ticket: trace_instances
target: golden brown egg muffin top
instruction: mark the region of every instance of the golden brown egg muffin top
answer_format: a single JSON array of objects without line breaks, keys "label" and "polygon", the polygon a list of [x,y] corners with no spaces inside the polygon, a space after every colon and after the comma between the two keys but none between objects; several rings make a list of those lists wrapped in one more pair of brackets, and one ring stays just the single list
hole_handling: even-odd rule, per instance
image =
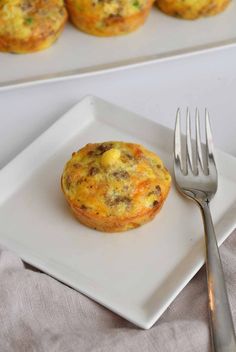
[{"label": "golden brown egg muffin top", "polygon": [[42,37],[44,38],[52,34],[57,32],[64,23],[67,16],[63,0],[0,0],[0,37],[13,38],[26,41],[33,37]]},{"label": "golden brown egg muffin top", "polygon": [[71,158],[66,165],[62,177],[62,188],[70,205],[75,209],[83,209],[89,216],[110,217],[114,217],[122,219],[135,217],[139,214],[143,214],[148,213],[151,208],[158,208],[158,203],[162,204],[168,193],[171,181],[171,177],[160,158],[154,153],[137,144],[121,142],[105,142],[101,143],[88,144],[77,152],[73,153]]},{"label": "golden brown egg muffin top", "polygon": [[125,17],[132,16],[141,11],[150,3],[150,0],[69,0],[68,2],[72,5],[76,6],[78,11],[80,11],[84,16],[88,16],[90,17],[95,16],[101,19],[106,18],[110,16],[116,16]]},{"label": "golden brown egg muffin top", "polygon": [[227,7],[231,0],[173,0],[156,0],[156,3],[160,10],[170,15],[186,19],[196,19],[200,17],[206,16],[210,16],[215,15],[223,11]]}]

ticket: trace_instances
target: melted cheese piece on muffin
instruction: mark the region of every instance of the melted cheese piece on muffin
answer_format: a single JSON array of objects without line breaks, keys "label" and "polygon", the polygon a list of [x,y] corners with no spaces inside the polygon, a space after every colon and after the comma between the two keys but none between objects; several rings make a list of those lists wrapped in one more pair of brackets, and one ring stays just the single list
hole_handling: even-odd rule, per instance
[{"label": "melted cheese piece on muffin", "polygon": [[101,36],[109,36],[129,33],[130,32],[136,29],[144,23],[149,13],[154,0],[66,0],[66,3],[71,20],[74,25],[81,30],[94,35]]},{"label": "melted cheese piece on muffin", "polygon": [[67,13],[65,9],[63,0],[0,0],[0,51],[6,51],[16,53],[25,53],[32,52],[44,49],[48,47],[57,39],[64,27],[64,25],[67,19]]},{"label": "melted cheese piece on muffin", "polygon": [[88,144],[83,148],[77,152],[73,153],[72,157],[67,163],[64,170],[61,181],[64,194],[71,208],[79,220],[84,224],[95,229],[109,232],[124,231],[138,226],[152,219],[161,207],[169,192],[171,181],[171,177],[160,158],[152,152],[137,144],[120,142],[103,142],[105,143]]}]

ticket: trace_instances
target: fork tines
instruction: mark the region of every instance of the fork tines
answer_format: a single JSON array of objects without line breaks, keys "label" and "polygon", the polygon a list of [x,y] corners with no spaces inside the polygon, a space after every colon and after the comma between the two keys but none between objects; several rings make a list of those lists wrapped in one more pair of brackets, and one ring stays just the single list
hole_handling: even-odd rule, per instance
[{"label": "fork tines", "polygon": [[[187,108],[186,119],[186,141],[184,149],[181,136],[181,116],[180,109],[177,110],[176,122],[175,129],[175,141],[174,148],[175,162],[180,168],[183,173],[187,175],[190,171],[193,175],[197,175],[201,170],[205,175],[209,174],[213,163],[215,164],[214,158],[213,143],[212,135],[211,131],[209,114],[206,108],[205,111],[205,147],[201,144],[200,122],[199,115],[199,111],[196,107],[195,114],[195,142],[192,141],[191,132],[191,123],[190,112]],[[203,157],[203,151],[205,148],[205,160]]]}]

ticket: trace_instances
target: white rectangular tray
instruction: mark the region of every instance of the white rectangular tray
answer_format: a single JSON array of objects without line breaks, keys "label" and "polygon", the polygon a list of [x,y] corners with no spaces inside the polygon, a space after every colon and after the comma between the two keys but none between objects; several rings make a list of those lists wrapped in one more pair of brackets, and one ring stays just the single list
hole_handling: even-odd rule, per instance
[{"label": "white rectangular tray", "polygon": [[99,38],[82,33],[68,23],[65,30],[57,43],[47,50],[37,53],[25,55],[17,55],[0,53],[0,90],[29,85],[52,80],[60,80],[112,70],[149,63],[207,50],[211,50],[236,44],[236,27],[235,23],[236,1],[232,1],[228,8],[222,13],[217,16],[190,21],[182,20],[164,15],[154,7],[145,25],[137,31],[126,36],[107,38]]},{"label": "white rectangular tray", "polygon": [[[0,172],[0,243],[15,251],[22,259],[90,297],[142,328],[149,329],[202,265],[204,260],[204,245],[202,224],[199,210],[195,205],[178,194],[173,183],[170,194],[163,208],[153,221],[137,229],[119,234],[107,234],[90,229],[80,224],[71,213],[60,188],[60,178],[64,165],[74,151],[89,142],[112,140],[121,140],[141,143],[159,154],[168,168],[172,171],[172,157],[173,131],[144,118],[96,98],[88,97],[67,113],[4,168]],[[234,228],[236,223],[236,159],[221,152],[216,152],[219,171],[219,189],[212,203],[213,218],[218,239],[220,244]]]}]

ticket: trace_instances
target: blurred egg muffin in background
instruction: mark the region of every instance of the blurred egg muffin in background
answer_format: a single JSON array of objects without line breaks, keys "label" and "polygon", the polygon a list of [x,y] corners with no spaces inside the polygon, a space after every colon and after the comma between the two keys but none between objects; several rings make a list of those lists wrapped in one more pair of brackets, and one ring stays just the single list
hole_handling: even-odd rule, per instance
[{"label": "blurred egg muffin in background", "polygon": [[160,10],[169,15],[177,17],[191,20],[192,19],[196,19],[200,17],[210,16],[215,15],[223,11],[227,6],[230,2],[230,0],[156,0],[156,3]]},{"label": "blurred egg muffin in background", "polygon": [[109,36],[126,34],[135,30],[144,23],[151,9],[154,0],[65,0],[66,5],[69,13],[70,18],[73,24],[79,29],[90,34],[98,36]]},{"label": "blurred egg muffin in background", "polygon": [[54,41],[58,38],[64,27],[67,17],[67,12],[65,8],[63,0],[0,0],[0,51],[16,53],[29,53],[45,49],[52,45]]},{"label": "blurred egg muffin in background", "polygon": [[170,189],[171,181],[171,177],[160,158],[155,154],[139,144],[111,141],[112,142],[94,143],[88,144],[78,151],[72,154],[72,158],[66,163],[61,179],[62,190],[73,212],[80,222],[87,226],[97,230],[108,232],[115,232],[124,231],[135,228],[153,219],[163,205]]}]

